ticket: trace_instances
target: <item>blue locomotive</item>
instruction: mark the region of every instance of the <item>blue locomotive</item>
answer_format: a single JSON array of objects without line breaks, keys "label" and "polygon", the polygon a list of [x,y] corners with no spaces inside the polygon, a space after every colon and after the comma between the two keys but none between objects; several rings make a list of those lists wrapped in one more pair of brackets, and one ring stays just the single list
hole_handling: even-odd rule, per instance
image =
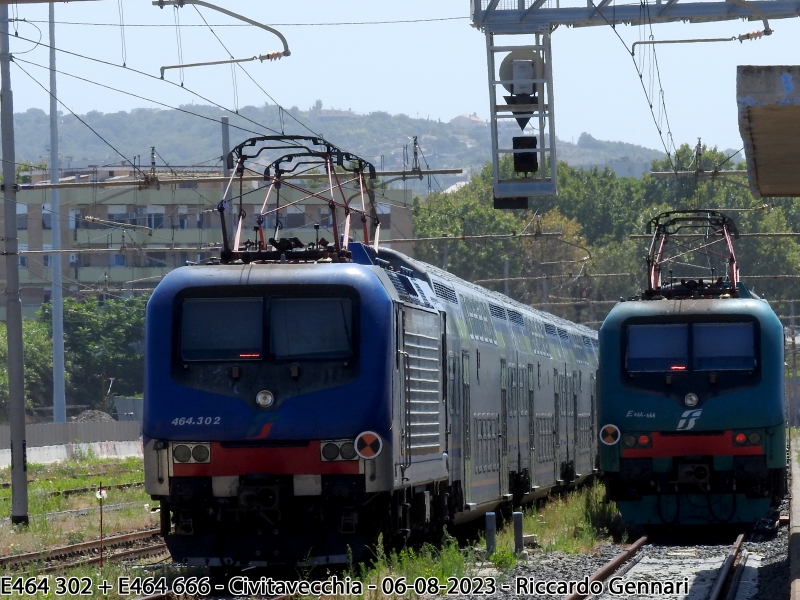
[{"label": "blue locomotive", "polygon": [[[595,371],[597,366],[597,335],[591,330],[530,308],[379,245],[347,242],[348,237],[329,243],[269,238],[258,230],[257,242],[224,246],[219,264],[183,267],[165,276],[147,304],[144,440],[146,491],[161,502],[162,532],[176,562],[220,568],[290,564],[325,565],[357,560],[380,533],[388,541],[437,536],[445,525],[473,519],[503,504],[527,501],[586,479],[596,467]],[[351,155],[341,161],[338,149],[315,138],[291,139],[305,164],[319,158],[322,170],[338,164],[369,174],[369,166]],[[233,150],[237,171],[248,148],[274,143],[276,138],[262,138]],[[289,168],[285,156],[265,172],[271,183]],[[353,207],[331,200],[331,208],[347,215]],[[361,213],[366,221],[374,219],[368,208]]]},{"label": "blue locomotive", "polygon": [[[738,281],[738,268],[732,241],[737,235],[734,223],[722,214],[708,211],[678,211],[661,214],[650,223],[655,228],[648,258],[648,287],[639,297],[616,305],[600,328],[599,409],[599,457],[607,492],[627,522],[641,525],[710,524],[757,521],[780,502],[786,491],[786,438],[785,433],[783,327],[771,308]],[[722,260],[724,276],[680,277],[673,272],[680,267],[696,272],[702,266],[709,267],[708,257]],[[694,252],[705,253],[702,261],[691,262],[688,255]],[[716,252],[713,245],[721,245],[728,249]]]}]

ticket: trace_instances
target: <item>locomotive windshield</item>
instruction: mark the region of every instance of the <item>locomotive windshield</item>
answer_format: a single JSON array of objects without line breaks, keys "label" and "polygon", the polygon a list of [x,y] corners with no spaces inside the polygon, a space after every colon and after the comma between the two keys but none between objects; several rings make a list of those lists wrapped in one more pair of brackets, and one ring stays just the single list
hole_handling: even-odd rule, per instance
[{"label": "locomotive windshield", "polygon": [[181,359],[187,361],[243,360],[262,360],[266,357],[278,360],[318,360],[347,358],[351,355],[353,346],[353,303],[351,299],[338,297],[316,298],[280,298],[188,298],[183,301],[181,320]]},{"label": "locomotive windshield", "polygon": [[198,298],[185,300],[183,304],[181,328],[181,353],[184,360],[194,361],[215,360],[258,359],[263,355],[263,300],[259,298]]},{"label": "locomotive windshield", "polygon": [[752,370],[757,366],[754,327],[752,322],[729,322],[723,323],[645,324],[628,325],[627,329],[626,368],[628,372],[703,371],[734,370]]},{"label": "locomotive windshield", "polygon": [[352,344],[352,302],[345,298],[307,298],[303,299],[272,299],[270,314],[270,351],[277,359],[309,359],[313,358],[326,359],[346,358],[350,355]]}]

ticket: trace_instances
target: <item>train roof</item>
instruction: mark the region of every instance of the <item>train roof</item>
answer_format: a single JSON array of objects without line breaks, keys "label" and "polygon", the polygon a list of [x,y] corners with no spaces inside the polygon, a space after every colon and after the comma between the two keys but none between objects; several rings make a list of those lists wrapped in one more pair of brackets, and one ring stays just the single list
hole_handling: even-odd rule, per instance
[{"label": "train roof", "polygon": [[620,327],[626,319],[638,317],[656,317],[730,315],[751,315],[762,322],[775,321],[777,317],[768,303],[762,299],[754,298],[731,298],[729,299],[690,299],[634,301],[622,302],[614,307],[604,321],[602,329]]},{"label": "train roof", "polygon": [[[500,293],[480,286],[460,278],[438,267],[412,258],[394,249],[380,248],[377,253],[378,258],[387,261],[395,268],[404,267],[411,270],[417,277],[431,281],[434,277],[492,299],[496,302],[512,308],[533,314],[543,321],[549,321],[563,328],[569,328],[577,330],[584,335],[592,337],[597,336],[597,331],[583,325],[575,323],[549,313],[535,309]],[[354,254],[354,260],[360,260],[359,252]],[[439,295],[434,285],[434,291]]]}]

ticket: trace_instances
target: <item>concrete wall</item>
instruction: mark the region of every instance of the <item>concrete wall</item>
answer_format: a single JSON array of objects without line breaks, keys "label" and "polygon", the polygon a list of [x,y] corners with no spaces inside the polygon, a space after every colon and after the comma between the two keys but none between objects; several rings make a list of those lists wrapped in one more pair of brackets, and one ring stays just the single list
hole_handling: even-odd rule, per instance
[{"label": "concrete wall", "polygon": [[[111,422],[72,423],[51,423],[30,425],[26,426],[26,439],[29,461],[33,462],[30,457],[33,448],[55,446],[104,442],[134,442],[138,443],[141,435],[141,423],[137,421],[113,421]],[[10,449],[10,426],[0,426],[0,449]]]}]

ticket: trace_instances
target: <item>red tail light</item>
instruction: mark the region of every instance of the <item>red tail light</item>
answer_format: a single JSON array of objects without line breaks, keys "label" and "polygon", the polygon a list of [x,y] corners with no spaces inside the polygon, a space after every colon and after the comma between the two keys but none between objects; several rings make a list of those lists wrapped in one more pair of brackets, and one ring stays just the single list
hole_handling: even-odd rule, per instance
[{"label": "red tail light", "polygon": [[735,443],[741,445],[745,444],[747,441],[747,435],[742,432],[738,432],[740,433],[735,434],[734,439]]},{"label": "red tail light", "polygon": [[637,441],[640,446],[645,446],[649,445],[651,440],[649,436],[645,434],[643,434],[639,436]]}]

